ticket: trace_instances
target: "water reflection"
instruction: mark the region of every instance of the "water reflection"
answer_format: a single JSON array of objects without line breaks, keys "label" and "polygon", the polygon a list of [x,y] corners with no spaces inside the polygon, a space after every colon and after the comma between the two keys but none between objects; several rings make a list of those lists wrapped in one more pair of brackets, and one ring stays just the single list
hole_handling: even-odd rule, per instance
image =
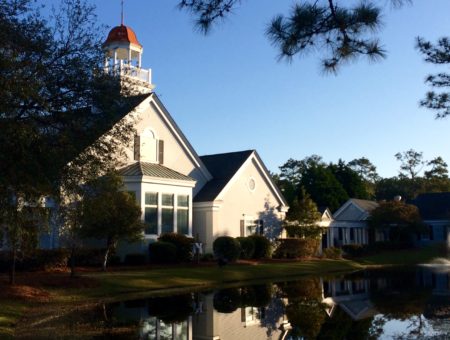
[{"label": "water reflection", "polygon": [[128,301],[100,306],[96,309],[70,316],[71,321],[76,320],[76,327],[71,327],[70,333],[88,337],[95,337],[143,339],[201,339],[206,340],[269,339],[379,339],[446,338],[450,332],[450,273],[434,272],[429,268],[418,268],[413,270],[373,270],[340,277],[316,278],[306,278],[301,280],[218,290],[210,292]]}]

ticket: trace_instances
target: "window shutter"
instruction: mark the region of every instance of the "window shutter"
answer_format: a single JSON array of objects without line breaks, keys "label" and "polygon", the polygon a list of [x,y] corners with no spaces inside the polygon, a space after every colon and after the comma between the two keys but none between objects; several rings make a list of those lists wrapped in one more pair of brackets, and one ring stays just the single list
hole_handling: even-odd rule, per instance
[{"label": "window shutter", "polygon": [[158,160],[159,164],[164,164],[164,142],[163,140],[159,140],[158,151]]},{"label": "window shutter", "polygon": [[245,222],[244,220],[240,220],[240,226],[241,234],[240,232],[241,237],[245,237],[246,236],[245,233]]},{"label": "window shutter", "polygon": [[140,136],[136,135],[134,138],[134,159],[135,161],[139,161],[140,159]]},{"label": "window shutter", "polygon": [[258,220],[258,222],[259,230],[258,230],[260,235],[264,235],[264,221],[262,220]]}]

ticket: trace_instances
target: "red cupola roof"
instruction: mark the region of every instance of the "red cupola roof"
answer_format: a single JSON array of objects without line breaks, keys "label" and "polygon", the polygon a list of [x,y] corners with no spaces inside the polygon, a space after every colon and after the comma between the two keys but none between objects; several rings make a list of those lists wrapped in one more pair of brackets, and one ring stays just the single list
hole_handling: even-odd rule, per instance
[{"label": "red cupola roof", "polygon": [[138,41],[135,33],[131,28],[124,25],[120,25],[115,27],[110,31],[106,40],[103,45],[115,42],[122,42],[134,44],[140,46],[138,47],[142,47],[142,46]]}]

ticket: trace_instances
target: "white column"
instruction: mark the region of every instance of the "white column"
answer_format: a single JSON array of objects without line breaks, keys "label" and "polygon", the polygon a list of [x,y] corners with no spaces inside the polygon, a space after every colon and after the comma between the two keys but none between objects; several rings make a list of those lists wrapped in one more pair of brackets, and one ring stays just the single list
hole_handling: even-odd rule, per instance
[{"label": "white column", "polygon": [[115,49],[114,52],[114,70],[116,68],[117,62],[117,49]]},{"label": "white column", "polygon": [[141,68],[142,56],[142,55],[140,52],[138,55],[138,67]]}]

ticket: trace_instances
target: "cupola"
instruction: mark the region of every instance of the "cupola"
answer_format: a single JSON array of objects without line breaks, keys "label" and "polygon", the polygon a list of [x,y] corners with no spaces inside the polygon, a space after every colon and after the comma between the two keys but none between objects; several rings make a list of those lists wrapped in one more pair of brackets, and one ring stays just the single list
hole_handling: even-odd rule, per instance
[{"label": "cupola", "polygon": [[123,24],[123,13],[121,25],[112,28],[102,46],[102,47],[105,52],[105,62],[104,66],[105,72],[117,72],[121,77],[125,79],[127,78],[137,82],[139,87],[145,92],[151,91],[154,87],[152,84],[151,69],[142,69],[142,59],[143,47],[139,42],[135,33],[131,28]]}]

